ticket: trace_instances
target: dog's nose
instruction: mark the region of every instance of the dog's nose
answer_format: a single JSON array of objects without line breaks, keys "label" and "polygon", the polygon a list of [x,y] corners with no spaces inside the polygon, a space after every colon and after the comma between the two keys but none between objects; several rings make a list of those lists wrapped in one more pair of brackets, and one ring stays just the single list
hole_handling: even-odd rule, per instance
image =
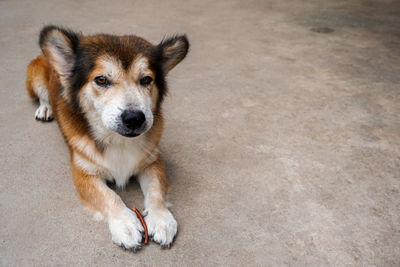
[{"label": "dog's nose", "polygon": [[141,127],[145,121],[145,116],[143,112],[141,111],[134,111],[126,110],[121,114],[121,118],[124,125],[128,128],[132,130],[133,130],[137,129]]}]

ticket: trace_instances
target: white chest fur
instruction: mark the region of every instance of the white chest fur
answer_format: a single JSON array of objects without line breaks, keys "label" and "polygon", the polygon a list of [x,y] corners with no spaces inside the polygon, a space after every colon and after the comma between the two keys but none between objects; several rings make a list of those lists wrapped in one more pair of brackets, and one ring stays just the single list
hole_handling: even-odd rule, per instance
[{"label": "white chest fur", "polygon": [[81,137],[79,138],[70,138],[70,145],[86,156],[82,157],[79,153],[73,153],[73,160],[75,164],[90,174],[97,175],[101,175],[108,180],[115,180],[118,187],[123,187],[131,176],[138,173],[147,164],[149,164],[157,158],[158,152],[157,148],[152,149],[150,144],[147,143],[145,138],[138,137],[137,139],[120,139],[119,142],[108,143],[101,154],[96,148],[93,141],[86,137]]},{"label": "white chest fur", "polygon": [[132,143],[130,144],[125,144],[111,145],[106,148],[103,153],[103,166],[108,170],[109,174],[109,179],[114,179],[118,187],[119,186],[124,186],[130,177],[138,170],[139,164],[143,159],[146,155],[142,148],[139,144]]}]

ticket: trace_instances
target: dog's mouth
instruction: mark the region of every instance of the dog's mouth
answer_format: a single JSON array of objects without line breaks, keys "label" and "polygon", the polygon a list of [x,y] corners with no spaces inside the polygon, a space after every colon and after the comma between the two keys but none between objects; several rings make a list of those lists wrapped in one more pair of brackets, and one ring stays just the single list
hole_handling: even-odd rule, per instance
[{"label": "dog's mouth", "polygon": [[129,124],[125,124],[121,122],[120,122],[115,126],[117,127],[107,127],[105,124],[104,126],[110,130],[124,137],[130,138],[134,138],[144,134],[145,133],[151,128],[152,124],[147,122],[143,123],[138,127],[134,127],[134,125]]},{"label": "dog's mouth", "polygon": [[142,134],[140,133],[120,133],[119,131],[119,134],[125,137],[131,138],[136,137]]},{"label": "dog's mouth", "polygon": [[147,131],[146,127],[141,127],[138,129],[130,129],[122,125],[114,132],[116,132],[121,135],[125,137],[132,138],[137,137],[141,135]]}]

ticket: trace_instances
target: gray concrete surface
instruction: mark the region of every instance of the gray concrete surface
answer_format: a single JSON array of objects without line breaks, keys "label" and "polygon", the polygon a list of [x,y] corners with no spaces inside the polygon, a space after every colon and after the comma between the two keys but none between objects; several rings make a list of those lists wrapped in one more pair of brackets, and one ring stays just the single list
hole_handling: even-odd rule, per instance
[{"label": "gray concrete surface", "polygon": [[[226,265],[241,266],[399,266],[400,262],[400,6],[399,1],[119,1],[20,1],[2,0],[0,4],[0,138],[0,265],[5,266],[109,266],[113,265],[186,266]],[[38,31],[47,23],[61,24],[88,33],[138,34],[155,43],[168,34],[187,33],[192,45],[188,58],[169,75],[170,94],[165,103],[166,125],[161,147],[171,185],[169,199],[173,204],[172,210],[179,223],[179,234],[171,250],[162,250],[155,244],[149,245],[136,254],[125,252],[112,244],[107,226],[104,222],[95,222],[78,201],[70,174],[68,152],[55,123],[38,123],[33,119],[35,108],[26,95],[24,85],[26,64],[40,52],[37,45]],[[121,195],[128,205],[142,207],[142,197],[135,181]]]}]

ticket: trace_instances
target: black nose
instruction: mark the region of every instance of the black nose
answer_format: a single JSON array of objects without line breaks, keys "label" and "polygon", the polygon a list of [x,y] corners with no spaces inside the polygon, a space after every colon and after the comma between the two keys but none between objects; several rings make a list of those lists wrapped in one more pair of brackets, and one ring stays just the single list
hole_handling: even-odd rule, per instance
[{"label": "black nose", "polygon": [[132,130],[134,130],[140,128],[145,121],[145,116],[143,112],[141,111],[134,111],[126,110],[121,114],[121,118],[124,125],[128,128]]}]

